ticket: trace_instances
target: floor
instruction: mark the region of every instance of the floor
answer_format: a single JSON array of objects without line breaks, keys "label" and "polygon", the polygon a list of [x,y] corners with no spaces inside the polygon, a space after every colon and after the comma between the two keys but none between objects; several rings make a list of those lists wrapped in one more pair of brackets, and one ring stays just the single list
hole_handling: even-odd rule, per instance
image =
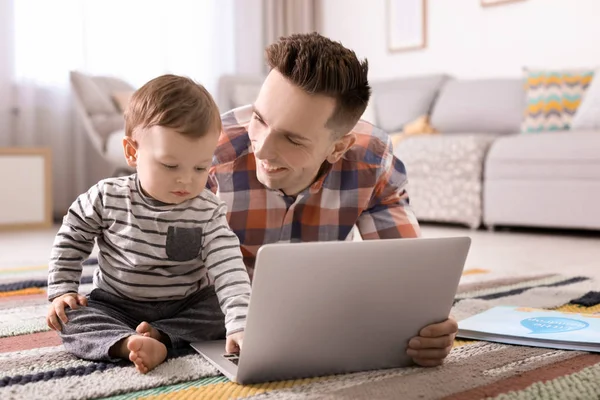
[{"label": "floor", "polygon": [[[600,233],[583,233],[536,231],[501,231],[489,232],[485,230],[470,230],[466,228],[431,225],[423,225],[423,237],[468,236],[472,237],[472,244],[465,268],[478,268],[507,273],[521,274],[526,273],[530,274],[544,271],[577,273],[578,271],[595,270],[600,267]],[[46,265],[58,225],[50,229],[27,232],[0,232],[0,269],[27,266],[37,266]]]}]

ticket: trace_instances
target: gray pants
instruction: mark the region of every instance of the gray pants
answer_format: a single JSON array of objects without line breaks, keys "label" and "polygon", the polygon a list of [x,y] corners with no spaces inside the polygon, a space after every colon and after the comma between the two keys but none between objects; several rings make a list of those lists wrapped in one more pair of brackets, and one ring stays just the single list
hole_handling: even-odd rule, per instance
[{"label": "gray pants", "polygon": [[130,301],[95,288],[88,296],[88,305],[74,310],[67,308],[66,313],[68,320],[67,324],[63,324],[60,335],[66,350],[78,357],[90,360],[100,360],[119,361],[109,355],[110,348],[119,341],[136,333],[135,329],[141,322],[146,321],[161,332],[167,347],[181,348],[195,341],[221,339],[225,337],[224,315],[221,310],[212,285],[182,300],[151,302]]}]

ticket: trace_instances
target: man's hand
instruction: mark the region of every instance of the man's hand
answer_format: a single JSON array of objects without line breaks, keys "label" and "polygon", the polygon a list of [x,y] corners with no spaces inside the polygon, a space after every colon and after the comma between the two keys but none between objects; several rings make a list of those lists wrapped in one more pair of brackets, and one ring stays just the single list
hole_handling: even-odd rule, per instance
[{"label": "man's hand", "polygon": [[239,354],[242,348],[244,335],[244,331],[240,331],[242,332],[237,332],[227,336],[226,341],[226,352],[229,354]]},{"label": "man's hand", "polygon": [[77,309],[80,305],[87,306],[87,299],[85,296],[74,293],[67,293],[54,299],[49,307],[46,320],[49,328],[53,330],[60,331],[62,327],[58,319],[59,318],[65,325],[68,321],[65,311],[65,307],[68,306],[72,309]]},{"label": "man's hand", "polygon": [[426,367],[432,367],[441,365],[450,352],[452,348],[458,329],[458,323],[450,316],[446,321],[436,324],[428,325],[419,332],[419,336],[413,338],[409,341],[407,353],[418,365]]}]

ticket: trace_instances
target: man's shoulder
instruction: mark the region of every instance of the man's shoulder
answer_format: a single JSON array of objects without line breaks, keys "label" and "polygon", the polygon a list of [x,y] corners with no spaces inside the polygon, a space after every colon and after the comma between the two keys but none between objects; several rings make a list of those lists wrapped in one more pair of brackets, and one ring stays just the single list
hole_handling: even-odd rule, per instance
[{"label": "man's shoulder", "polygon": [[237,159],[249,153],[250,140],[248,134],[248,127],[252,114],[252,110],[251,106],[244,106],[227,112],[221,115],[222,125],[222,130],[213,159],[213,166],[231,163]]},{"label": "man's shoulder", "polygon": [[368,122],[360,120],[356,125],[351,132],[356,137],[356,141],[352,147],[346,152],[343,158],[344,162],[356,163],[375,168],[388,164],[393,157],[391,140],[386,132]]}]

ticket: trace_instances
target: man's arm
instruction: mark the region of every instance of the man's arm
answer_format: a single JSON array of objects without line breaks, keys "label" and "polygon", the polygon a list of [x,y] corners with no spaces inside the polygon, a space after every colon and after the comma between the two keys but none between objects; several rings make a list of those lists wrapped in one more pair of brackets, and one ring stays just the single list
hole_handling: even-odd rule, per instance
[{"label": "man's arm", "polygon": [[388,139],[388,152],[383,158],[375,187],[368,207],[358,218],[357,225],[363,239],[415,238],[420,236],[420,230],[418,222],[409,204],[409,198],[406,189],[407,180],[405,166],[391,152],[391,143]]}]

